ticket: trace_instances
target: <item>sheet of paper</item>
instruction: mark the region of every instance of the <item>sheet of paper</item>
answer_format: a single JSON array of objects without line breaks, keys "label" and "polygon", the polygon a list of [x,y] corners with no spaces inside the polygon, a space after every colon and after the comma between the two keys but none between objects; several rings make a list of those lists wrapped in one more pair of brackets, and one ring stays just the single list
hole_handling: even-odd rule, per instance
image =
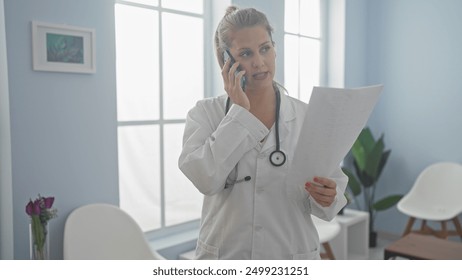
[{"label": "sheet of paper", "polygon": [[296,148],[294,156],[287,179],[288,184],[296,186],[303,186],[315,176],[331,177],[351,148],[361,131],[365,126],[370,115],[377,102],[383,87],[382,85],[350,89],[314,87],[309,103],[303,126]]}]

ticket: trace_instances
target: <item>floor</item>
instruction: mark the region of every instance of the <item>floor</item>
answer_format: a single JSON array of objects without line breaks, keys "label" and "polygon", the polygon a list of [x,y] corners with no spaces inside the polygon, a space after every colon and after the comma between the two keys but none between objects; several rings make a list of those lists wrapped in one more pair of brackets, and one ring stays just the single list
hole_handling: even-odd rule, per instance
[{"label": "floor", "polygon": [[377,247],[369,249],[369,259],[372,260],[383,260],[384,258],[384,248],[393,242],[394,240],[382,238],[378,238],[377,243]]}]

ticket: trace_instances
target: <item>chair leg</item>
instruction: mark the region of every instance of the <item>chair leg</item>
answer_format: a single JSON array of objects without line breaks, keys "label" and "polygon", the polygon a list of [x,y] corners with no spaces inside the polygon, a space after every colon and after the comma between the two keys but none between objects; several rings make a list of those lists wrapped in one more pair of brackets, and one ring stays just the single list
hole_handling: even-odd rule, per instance
[{"label": "chair leg", "polygon": [[335,260],[335,257],[331,248],[328,242],[324,242],[326,243],[322,243],[323,247],[325,251],[325,255],[328,259],[333,260]]},{"label": "chair leg", "polygon": [[427,221],[426,220],[422,220],[421,225],[421,229],[419,230],[423,233],[425,233],[428,229],[427,225]]},{"label": "chair leg", "polygon": [[418,230],[418,233],[426,235],[433,235],[437,237],[442,238],[442,232],[441,230],[437,231],[432,228],[431,227],[427,225],[427,220],[422,220],[421,228],[419,232]]},{"label": "chair leg", "polygon": [[[451,220],[455,227],[456,231],[448,231],[447,226],[447,221],[441,221],[441,230],[435,230],[428,226],[426,220],[422,220],[420,230],[414,231],[421,234],[429,235],[433,235],[439,238],[447,239],[449,235],[458,235],[462,239],[462,227],[460,222],[457,216]],[[417,218],[412,217],[411,216],[408,220],[407,224],[402,236],[404,236],[410,233]]]},{"label": "chair leg", "polygon": [[457,216],[452,219],[452,220],[456,229],[457,232],[461,239],[462,239],[462,228]]},{"label": "chair leg", "polygon": [[406,226],[405,230],[402,235],[403,236],[404,236],[410,233],[412,229],[413,225],[415,221],[415,218],[414,217],[410,217],[408,220],[408,222]]},{"label": "chair leg", "polygon": [[447,224],[446,221],[441,221],[441,238],[446,239],[448,238]]}]

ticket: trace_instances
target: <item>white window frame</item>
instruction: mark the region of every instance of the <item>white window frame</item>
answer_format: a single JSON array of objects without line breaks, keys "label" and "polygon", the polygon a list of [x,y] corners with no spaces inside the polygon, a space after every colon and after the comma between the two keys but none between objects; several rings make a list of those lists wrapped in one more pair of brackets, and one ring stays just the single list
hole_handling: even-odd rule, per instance
[{"label": "white window frame", "polygon": [[[328,41],[328,35],[327,31],[328,23],[328,1],[320,0],[320,36],[319,38],[307,36],[298,33],[286,32],[285,27],[283,29],[283,37],[285,40],[286,35],[290,35],[295,36],[301,38],[305,38],[313,40],[316,40],[320,42],[319,81],[318,80],[319,86],[327,86],[328,82],[328,75],[327,71],[328,57],[327,53]],[[290,95],[300,100],[300,79],[301,81],[300,72],[300,68],[298,71],[298,79],[299,83],[297,92],[289,92],[289,96]],[[291,74],[284,70],[284,81],[286,76]],[[299,0],[299,2],[305,1],[307,0]],[[285,60],[284,64],[283,68],[285,68]],[[299,58],[300,56],[300,49],[299,51]],[[305,92],[301,94],[306,94]],[[285,10],[284,15],[285,17]]]}]

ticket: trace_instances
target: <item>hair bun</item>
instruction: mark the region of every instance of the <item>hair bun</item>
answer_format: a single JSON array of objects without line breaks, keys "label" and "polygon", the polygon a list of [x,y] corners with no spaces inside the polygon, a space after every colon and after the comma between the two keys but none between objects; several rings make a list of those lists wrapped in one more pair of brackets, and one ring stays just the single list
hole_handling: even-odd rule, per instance
[{"label": "hair bun", "polygon": [[240,9],[236,6],[232,5],[230,6],[226,9],[225,16],[230,14]]}]

